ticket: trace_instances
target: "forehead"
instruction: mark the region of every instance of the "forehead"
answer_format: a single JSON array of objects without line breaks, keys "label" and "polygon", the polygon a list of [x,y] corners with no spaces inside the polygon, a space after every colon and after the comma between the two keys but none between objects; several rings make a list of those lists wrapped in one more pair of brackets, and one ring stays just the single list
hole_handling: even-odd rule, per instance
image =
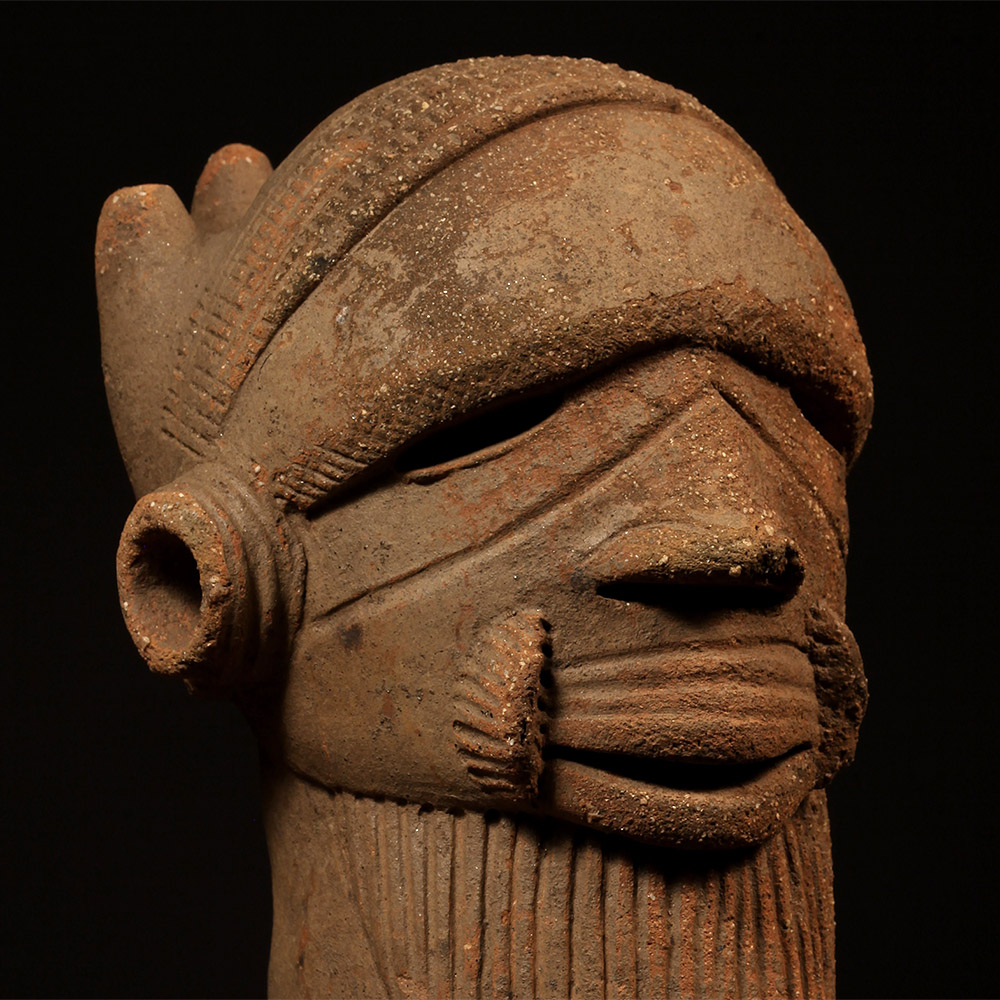
[{"label": "forehead", "polygon": [[[798,380],[819,398],[832,376],[844,376],[848,388],[834,386],[830,395],[849,395],[865,362],[849,304],[824,251],[787,204],[767,174],[734,144],[698,121],[660,111],[602,106],[553,115],[498,138],[429,179],[337,264],[274,339],[242,388],[223,431],[229,443],[287,484],[290,498],[306,506],[427,430],[507,396],[554,380],[571,379],[630,354],[661,345],[689,342],[722,349],[791,384]],[[281,421],[273,417],[275,398],[284,398]],[[844,400],[832,423],[851,409]],[[288,385],[304,390],[288,399]]]}]

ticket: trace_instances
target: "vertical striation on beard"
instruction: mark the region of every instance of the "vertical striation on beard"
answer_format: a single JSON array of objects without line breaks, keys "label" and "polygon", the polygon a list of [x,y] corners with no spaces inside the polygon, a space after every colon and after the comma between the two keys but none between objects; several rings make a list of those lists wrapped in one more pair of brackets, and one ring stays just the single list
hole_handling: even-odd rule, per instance
[{"label": "vertical striation on beard", "polygon": [[736,852],[683,852],[652,848],[564,824],[526,816],[440,810],[324,790],[286,773],[273,777],[269,794],[271,839],[275,910],[270,976],[271,995],[471,998],[476,997],[832,997],[834,990],[832,869],[825,794],[813,791],[782,831],[757,848]]}]

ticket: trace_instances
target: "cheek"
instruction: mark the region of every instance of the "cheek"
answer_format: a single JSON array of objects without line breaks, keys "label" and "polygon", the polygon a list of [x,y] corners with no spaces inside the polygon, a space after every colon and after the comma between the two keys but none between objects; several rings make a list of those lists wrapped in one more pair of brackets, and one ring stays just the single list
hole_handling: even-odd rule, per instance
[{"label": "cheek", "polygon": [[456,749],[453,729],[457,681],[473,649],[478,625],[498,603],[479,581],[474,585],[461,570],[417,575],[369,595],[329,616],[309,623],[300,633],[292,655],[281,710],[281,752],[292,768],[327,786],[442,804],[467,800],[472,790]]},{"label": "cheek", "polygon": [[814,500],[797,485],[790,488],[783,487],[775,491],[772,501],[800,552],[806,577],[800,590],[800,599],[811,605],[819,600],[842,614],[844,609],[846,580],[845,563],[841,543],[827,518]]},{"label": "cheek", "polygon": [[[828,490],[822,502],[809,485],[792,476],[784,465],[774,464],[767,467],[759,482],[756,504],[767,513],[767,522],[777,526],[793,539],[802,559],[805,577],[799,592],[799,602],[810,605],[819,600],[843,614],[846,577],[842,544],[833,525],[846,523],[846,516],[838,511],[832,517],[830,507],[839,497]],[[842,493],[839,498],[843,507]]]}]

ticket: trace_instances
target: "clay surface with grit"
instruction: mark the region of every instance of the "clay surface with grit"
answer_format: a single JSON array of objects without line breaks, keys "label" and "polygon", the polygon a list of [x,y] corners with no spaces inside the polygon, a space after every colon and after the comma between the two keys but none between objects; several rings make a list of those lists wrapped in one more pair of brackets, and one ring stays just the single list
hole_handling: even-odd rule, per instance
[{"label": "clay surface with grit", "polygon": [[118,560],[122,612],[148,665],[242,706],[262,745],[274,897],[270,987],[274,996],[471,997],[832,996],[834,989],[832,875],[824,786],[851,760],[867,696],[860,655],[843,618],[847,535],[845,476],[871,422],[871,380],[848,298],[822,247],[785,201],[756,153],[694,98],[642,76],[587,60],[524,57],[469,60],[416,73],[368,92],[326,119],[275,171],[259,151],[228,145],[208,160],[189,213],[171,188],[150,183],[110,197],[99,221],[96,264],[107,389],[118,440],[139,500],[124,529]]}]

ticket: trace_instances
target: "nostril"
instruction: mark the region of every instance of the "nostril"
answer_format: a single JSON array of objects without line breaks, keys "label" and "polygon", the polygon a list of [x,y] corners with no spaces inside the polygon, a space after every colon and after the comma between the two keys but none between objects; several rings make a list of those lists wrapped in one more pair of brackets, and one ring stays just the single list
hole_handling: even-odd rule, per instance
[{"label": "nostril", "polygon": [[165,644],[179,651],[188,648],[194,641],[200,625],[202,598],[200,573],[195,556],[183,539],[163,528],[154,528],[143,531],[135,540],[134,553],[129,572],[132,583],[130,590],[132,613],[151,631],[159,632]]},{"label": "nostril", "polygon": [[791,596],[789,592],[776,588],[698,581],[659,583],[629,581],[601,584],[596,589],[597,596],[628,604],[638,604],[663,609],[687,617],[703,615],[730,610],[751,609],[766,609],[778,606]]}]

